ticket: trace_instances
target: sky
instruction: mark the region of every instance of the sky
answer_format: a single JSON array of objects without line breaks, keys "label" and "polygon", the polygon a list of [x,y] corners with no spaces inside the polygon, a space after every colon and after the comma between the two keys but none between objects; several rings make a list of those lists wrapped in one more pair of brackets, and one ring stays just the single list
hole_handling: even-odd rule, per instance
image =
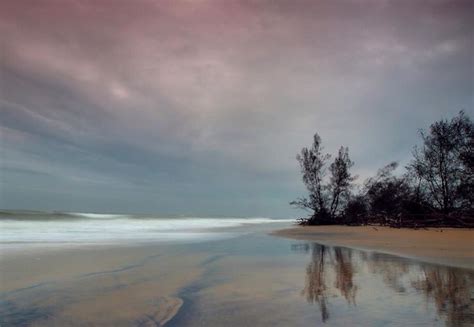
[{"label": "sky", "polygon": [[287,203],[305,193],[295,156],[303,146],[310,146],[314,132],[320,133],[326,152],[335,153],[340,145],[348,146],[359,183],[389,162],[398,161],[402,166],[410,160],[412,147],[419,142],[418,131],[438,119],[451,117],[463,108],[471,118],[474,110],[473,63],[474,1],[426,1],[342,0],[338,1],[270,0],[50,0],[7,0],[0,3],[0,208],[97,212],[148,213],[164,215],[292,217],[299,214]]}]

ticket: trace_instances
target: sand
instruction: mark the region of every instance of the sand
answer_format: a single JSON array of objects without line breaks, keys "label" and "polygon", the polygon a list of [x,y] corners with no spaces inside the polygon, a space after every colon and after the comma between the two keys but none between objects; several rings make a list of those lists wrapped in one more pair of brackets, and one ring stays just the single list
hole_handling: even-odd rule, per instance
[{"label": "sand", "polygon": [[437,229],[398,229],[386,227],[360,226],[298,226],[293,228],[280,230],[272,233],[274,235],[294,239],[314,241],[322,244],[342,246],[397,255],[429,262],[464,268],[474,269],[474,229],[453,229],[449,228]]},{"label": "sand", "polygon": [[[348,248],[326,247],[307,241],[294,240],[268,234],[280,226],[242,235],[236,238],[192,244],[154,244],[69,248],[2,253],[0,268],[0,324],[7,326],[197,326],[308,326],[328,321],[330,326],[411,325],[426,325],[435,326],[472,324],[474,308],[471,299],[474,280],[474,270],[443,266],[373,252],[369,253]],[[415,247],[426,258],[439,255],[427,253],[426,239],[440,239],[435,246],[452,256],[450,264],[471,263],[472,231],[408,231],[343,227],[299,228],[275,232],[279,235],[289,233],[293,238],[313,239],[320,243],[345,244],[354,247],[376,248],[385,252],[402,253],[404,248]],[[400,234],[406,242],[399,242]]]},{"label": "sand", "polygon": [[55,326],[80,325],[128,326],[132,325],[149,326],[161,326],[173,318],[183,304],[182,299],[177,295],[182,288],[199,278],[203,271],[199,264],[208,258],[204,255],[191,255],[178,251],[171,251],[160,246],[130,246],[128,247],[113,247],[70,249],[59,251],[46,251],[42,253],[31,253],[2,256],[0,271],[0,293],[9,310],[5,319],[34,326]]}]

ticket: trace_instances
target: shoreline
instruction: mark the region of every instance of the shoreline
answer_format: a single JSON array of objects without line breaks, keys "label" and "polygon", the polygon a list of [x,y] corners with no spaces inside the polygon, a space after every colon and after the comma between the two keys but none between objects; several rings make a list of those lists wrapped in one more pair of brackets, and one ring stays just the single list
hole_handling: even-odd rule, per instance
[{"label": "shoreline", "polygon": [[434,228],[420,230],[408,229],[399,229],[382,226],[332,226],[300,226],[274,231],[269,235],[299,240],[311,241],[325,245],[348,247],[368,251],[374,251],[432,263],[474,270],[474,229]]},{"label": "shoreline", "polygon": [[[151,326],[194,326],[196,321],[205,326],[242,325],[250,324],[270,326],[307,325],[327,318],[322,310],[331,311],[331,325],[344,326],[349,324],[366,325],[368,321],[384,324],[407,325],[414,321],[430,323],[442,327],[444,321],[461,321],[470,309],[471,291],[474,278],[474,270],[427,264],[420,261],[385,255],[362,253],[346,248],[332,248],[270,235],[292,226],[284,225],[270,229],[253,227],[246,233],[234,238],[195,244],[154,244],[111,247],[65,249],[61,251],[30,252],[3,258],[0,270],[1,309],[4,314],[0,321],[2,325],[27,325],[43,326],[80,324],[126,326],[134,325]],[[347,240],[349,235],[356,239],[353,228],[344,228],[337,233],[332,225],[332,232],[303,230],[306,234],[316,235],[320,243],[323,235],[334,243],[337,234]],[[441,296],[442,303],[456,303],[455,312],[449,315],[424,301],[440,300],[435,296]],[[380,308],[396,309],[395,316],[390,312],[380,317]],[[301,248],[295,243],[306,243]],[[454,289],[462,292],[445,292]],[[424,289],[424,284],[434,288]],[[321,304],[328,306],[323,310]],[[356,299],[359,306],[354,306]]]}]

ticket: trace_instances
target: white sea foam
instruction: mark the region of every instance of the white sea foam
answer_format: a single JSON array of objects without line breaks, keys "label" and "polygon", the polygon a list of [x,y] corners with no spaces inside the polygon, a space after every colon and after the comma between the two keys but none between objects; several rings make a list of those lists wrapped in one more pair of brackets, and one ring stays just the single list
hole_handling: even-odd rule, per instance
[{"label": "white sea foam", "polygon": [[2,216],[0,220],[0,242],[3,249],[27,244],[31,245],[78,244],[102,244],[117,243],[129,241],[138,242],[195,242],[233,237],[245,231],[244,226],[287,222],[291,220],[279,220],[267,218],[199,218],[195,217],[179,218],[162,218],[126,215],[93,214],[89,213],[69,213],[76,219],[64,219],[64,217],[48,216],[42,215],[40,219],[28,217],[24,218],[16,216],[12,219]]},{"label": "white sea foam", "polygon": [[90,218],[105,219],[109,219],[118,218],[127,217],[127,215],[113,214],[107,214],[89,213],[72,212],[67,214],[80,217]]}]

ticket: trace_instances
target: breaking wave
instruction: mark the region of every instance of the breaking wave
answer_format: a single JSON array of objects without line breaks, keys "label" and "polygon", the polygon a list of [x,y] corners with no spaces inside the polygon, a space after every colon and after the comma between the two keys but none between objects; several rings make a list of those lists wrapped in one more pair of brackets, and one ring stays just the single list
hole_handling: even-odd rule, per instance
[{"label": "breaking wave", "polygon": [[224,217],[220,218],[200,217],[158,217],[139,215],[106,214],[86,213],[71,213],[55,212],[51,213],[37,212],[0,212],[0,241],[1,245],[10,244],[49,244],[114,243],[126,241],[143,242],[192,242],[228,238],[240,234],[245,231],[245,226],[255,226],[267,224],[288,222],[292,220],[281,220],[261,217],[251,218],[234,218]]}]

